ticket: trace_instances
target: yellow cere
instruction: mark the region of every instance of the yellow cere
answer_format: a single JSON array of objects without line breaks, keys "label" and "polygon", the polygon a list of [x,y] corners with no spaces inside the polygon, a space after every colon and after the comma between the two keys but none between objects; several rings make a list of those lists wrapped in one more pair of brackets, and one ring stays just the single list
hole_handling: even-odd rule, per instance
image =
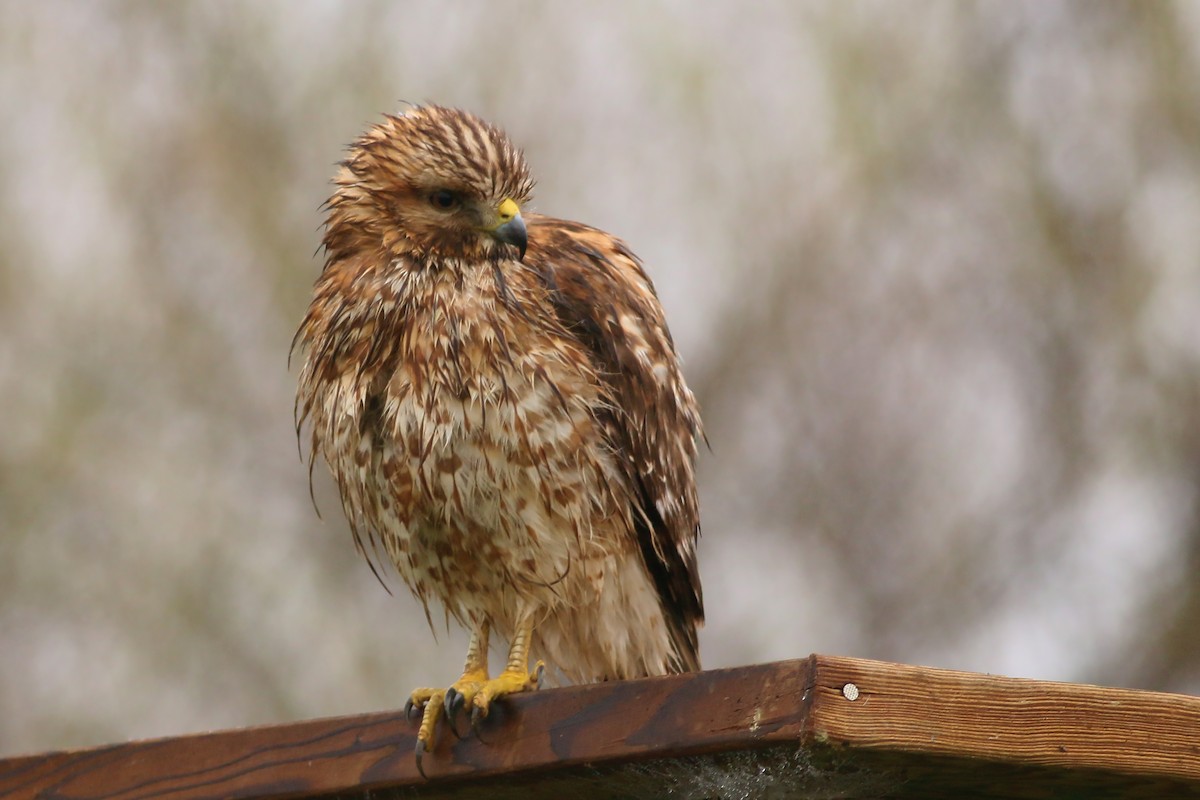
[{"label": "yellow cere", "polygon": [[501,202],[498,208],[499,217],[502,224],[508,222],[515,217],[519,215],[519,206],[511,198],[507,198]]}]

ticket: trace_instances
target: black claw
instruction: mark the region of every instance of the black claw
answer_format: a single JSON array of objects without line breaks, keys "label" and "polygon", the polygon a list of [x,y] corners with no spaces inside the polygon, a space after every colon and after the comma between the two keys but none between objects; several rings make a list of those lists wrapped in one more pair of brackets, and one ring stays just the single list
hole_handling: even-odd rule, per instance
[{"label": "black claw", "polygon": [[457,740],[461,740],[462,736],[457,727],[457,717],[464,705],[465,697],[455,689],[452,688],[447,690],[445,697],[444,712],[445,723]]},{"label": "black claw", "polygon": [[457,724],[453,718],[447,717],[446,720],[446,726],[450,731],[457,741],[461,741],[463,737],[457,728]]},{"label": "black claw", "polygon": [[426,751],[425,744],[422,740],[418,739],[415,748],[415,761],[417,769],[423,779],[429,780],[423,768],[422,762],[423,756]]},{"label": "black claw", "polygon": [[461,711],[465,701],[464,695],[454,688],[448,688],[445,694],[444,706],[447,718],[452,719]]},{"label": "black claw", "polygon": [[480,725],[480,721],[486,718],[486,715],[480,707],[474,706],[470,714],[471,729],[480,741],[485,741],[482,735]]},{"label": "black claw", "polygon": [[543,687],[545,668],[545,664],[538,664],[536,671],[536,678],[535,682],[537,690],[541,690]]},{"label": "black claw", "polygon": [[421,713],[421,709],[414,702],[411,696],[407,701],[404,708],[404,715],[407,720],[411,722],[418,718]]}]

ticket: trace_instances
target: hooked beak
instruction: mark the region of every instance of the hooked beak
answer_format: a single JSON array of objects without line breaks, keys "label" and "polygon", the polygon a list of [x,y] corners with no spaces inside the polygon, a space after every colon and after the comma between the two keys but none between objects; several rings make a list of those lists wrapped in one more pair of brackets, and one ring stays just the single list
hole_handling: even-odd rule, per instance
[{"label": "hooked beak", "polygon": [[518,204],[511,199],[505,199],[498,207],[499,220],[501,224],[491,230],[491,234],[497,241],[516,246],[519,251],[519,259],[523,260],[527,246],[527,230],[519,211]]},{"label": "hooked beak", "polygon": [[527,229],[521,216],[517,214],[512,219],[493,230],[492,234],[498,241],[516,246],[519,251],[519,260],[523,260],[527,247]]}]

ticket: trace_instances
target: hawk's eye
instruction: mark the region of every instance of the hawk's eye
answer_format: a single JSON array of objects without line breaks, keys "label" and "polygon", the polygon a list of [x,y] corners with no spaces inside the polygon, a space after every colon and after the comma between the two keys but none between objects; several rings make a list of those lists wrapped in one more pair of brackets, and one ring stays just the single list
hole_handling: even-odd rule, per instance
[{"label": "hawk's eye", "polygon": [[447,190],[437,190],[430,195],[430,201],[433,206],[442,210],[448,210],[452,209],[460,203],[458,195],[451,191]]}]

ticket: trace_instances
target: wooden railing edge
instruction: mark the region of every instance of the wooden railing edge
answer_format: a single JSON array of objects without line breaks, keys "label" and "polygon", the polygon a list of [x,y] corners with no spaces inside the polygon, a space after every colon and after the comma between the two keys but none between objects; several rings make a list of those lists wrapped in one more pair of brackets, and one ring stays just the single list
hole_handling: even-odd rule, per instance
[{"label": "wooden railing edge", "polygon": [[458,740],[446,729],[424,761],[428,782],[417,772],[413,754],[415,726],[396,710],[0,759],[0,798],[180,798],[278,798],[352,794],[391,787],[435,787],[452,781],[475,780],[651,759],[672,759],[718,752],[780,747],[930,760],[944,759],[1055,770],[1081,770],[1171,782],[1200,790],[1200,697],[1010,678],[815,654],[805,659],[649,679],[553,689],[516,697],[497,706],[477,736],[467,732]]}]

